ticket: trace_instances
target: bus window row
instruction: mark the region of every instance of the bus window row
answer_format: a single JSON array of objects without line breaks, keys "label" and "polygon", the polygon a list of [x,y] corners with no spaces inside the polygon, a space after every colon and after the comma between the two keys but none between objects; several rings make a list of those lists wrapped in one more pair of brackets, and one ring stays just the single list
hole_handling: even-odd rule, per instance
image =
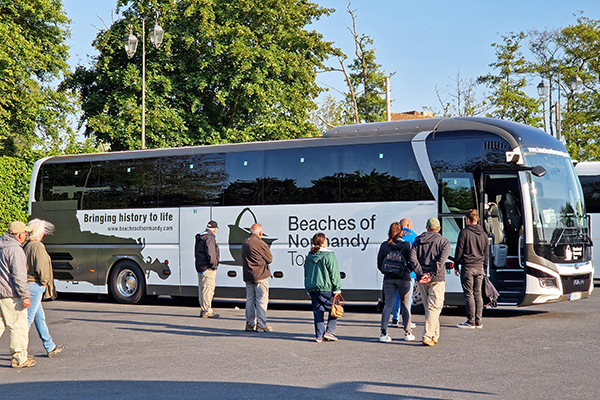
[{"label": "bus window row", "polygon": [[433,196],[424,181],[409,143],[374,144],[274,150],[230,153],[219,153],[122,160],[103,160],[81,163],[49,163],[43,165],[38,178],[35,195],[37,201],[53,201],[76,200],[78,209],[104,209],[161,207],[279,204],[432,200]]}]

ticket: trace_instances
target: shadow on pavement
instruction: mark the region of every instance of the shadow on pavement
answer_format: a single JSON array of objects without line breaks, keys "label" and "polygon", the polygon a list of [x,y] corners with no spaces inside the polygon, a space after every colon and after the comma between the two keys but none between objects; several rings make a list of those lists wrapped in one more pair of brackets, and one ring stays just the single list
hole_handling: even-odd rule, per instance
[{"label": "shadow on pavement", "polygon": [[[0,384],[0,393],[6,398],[13,400],[37,398],[41,395],[63,399],[109,399],[113,400],[124,399],[200,399],[204,398],[217,399],[259,398],[264,399],[306,399],[325,398],[329,400],[354,398],[363,399],[425,399],[450,397],[454,398],[496,396],[494,393],[429,386],[389,383],[367,382],[339,382],[323,388],[313,388],[266,384],[235,382],[217,382],[129,381],[77,381],[43,382],[11,384]],[[398,392],[414,392],[415,390],[423,394],[419,396],[398,394]]]}]

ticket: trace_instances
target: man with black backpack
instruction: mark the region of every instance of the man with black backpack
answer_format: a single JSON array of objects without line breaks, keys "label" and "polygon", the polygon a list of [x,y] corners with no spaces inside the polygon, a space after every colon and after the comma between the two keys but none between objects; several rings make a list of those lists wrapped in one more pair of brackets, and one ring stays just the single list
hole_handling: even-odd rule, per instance
[{"label": "man with black backpack", "polygon": [[198,273],[199,291],[199,301],[201,309],[200,318],[218,318],[219,314],[215,313],[211,306],[214,295],[216,272],[219,262],[219,250],[215,235],[218,228],[217,221],[209,221],[207,228],[204,232],[196,235],[195,252],[195,266]]},{"label": "man with black backpack", "polygon": [[411,279],[410,275],[411,271],[408,261],[411,246],[409,242],[405,241],[401,238],[402,232],[402,227],[397,221],[390,225],[388,236],[388,240],[381,244],[378,254],[377,264],[378,268],[384,275],[383,283],[385,304],[382,312],[381,323],[381,332],[379,340],[382,342],[389,342],[392,340],[388,333],[387,329],[396,293],[400,293],[401,303],[401,311],[403,323],[405,330],[405,335],[404,339],[410,341],[416,339],[411,330],[410,311],[409,307],[411,288]]}]

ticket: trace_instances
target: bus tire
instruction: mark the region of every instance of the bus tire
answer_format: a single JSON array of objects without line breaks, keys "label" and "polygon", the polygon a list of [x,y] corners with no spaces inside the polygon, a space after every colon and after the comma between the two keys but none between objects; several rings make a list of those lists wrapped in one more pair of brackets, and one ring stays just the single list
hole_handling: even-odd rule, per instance
[{"label": "bus tire", "polygon": [[141,269],[135,262],[128,260],[124,260],[116,265],[111,272],[109,281],[110,293],[117,302],[125,304],[135,304],[144,300],[146,296],[145,286],[146,287],[144,275]]},{"label": "bus tire", "polygon": [[416,282],[413,289],[412,300],[412,304],[411,313],[416,314],[424,314],[424,307],[421,294],[420,295],[420,290],[419,286]]}]

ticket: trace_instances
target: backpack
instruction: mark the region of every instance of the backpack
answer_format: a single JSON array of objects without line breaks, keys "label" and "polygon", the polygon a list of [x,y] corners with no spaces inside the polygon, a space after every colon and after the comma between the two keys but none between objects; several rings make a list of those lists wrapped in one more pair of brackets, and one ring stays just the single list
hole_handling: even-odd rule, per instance
[{"label": "backpack", "polygon": [[407,268],[407,262],[405,258],[400,251],[396,250],[392,250],[387,254],[382,263],[381,272],[385,275],[392,277],[398,278],[402,278]]}]

